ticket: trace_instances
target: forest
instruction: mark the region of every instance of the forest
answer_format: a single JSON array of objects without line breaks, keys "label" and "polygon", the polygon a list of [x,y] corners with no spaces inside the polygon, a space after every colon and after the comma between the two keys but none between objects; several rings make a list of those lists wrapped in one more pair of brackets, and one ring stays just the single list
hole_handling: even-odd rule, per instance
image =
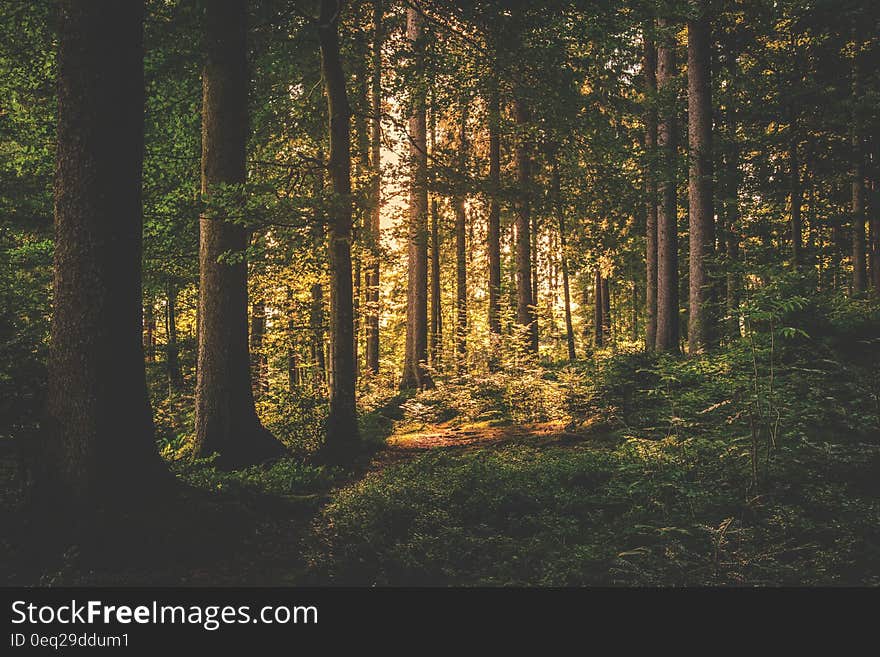
[{"label": "forest", "polygon": [[869,0],[69,0],[11,0],[0,9],[0,585],[529,586],[879,586],[880,566],[880,3]]}]

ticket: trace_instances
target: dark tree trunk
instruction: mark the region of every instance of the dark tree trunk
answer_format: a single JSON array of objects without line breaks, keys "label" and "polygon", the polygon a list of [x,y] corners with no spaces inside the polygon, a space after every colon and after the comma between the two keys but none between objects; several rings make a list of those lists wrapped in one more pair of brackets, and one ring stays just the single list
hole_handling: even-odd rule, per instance
[{"label": "dark tree trunk", "polygon": [[638,341],[639,337],[639,306],[640,298],[638,284],[636,280],[632,280],[631,284],[632,288],[631,303],[631,340],[634,342]]},{"label": "dark tree trunk", "polygon": [[658,158],[656,150],[657,142],[657,109],[656,102],[657,82],[656,78],[657,56],[656,48],[646,31],[644,61],[643,67],[647,99],[645,144],[647,163],[645,174],[646,190],[646,274],[646,346],[648,350],[654,350],[656,344],[657,326],[657,273],[658,269],[657,254],[658,197],[656,163]]},{"label": "dark tree trunk", "polygon": [[143,315],[144,341],[144,348],[146,361],[150,363],[155,362],[156,331],[157,324],[155,313],[155,300],[150,296],[145,296]]},{"label": "dark tree trunk", "polygon": [[524,334],[525,341],[523,346],[527,352],[538,353],[538,329],[536,311],[532,294],[531,221],[530,207],[531,167],[531,158],[530,137],[527,133],[530,126],[530,114],[523,99],[519,97],[514,100],[514,119],[520,132],[517,136],[516,153],[516,163],[518,192],[516,202],[516,243],[515,254],[516,262],[517,322]]},{"label": "dark tree trunk", "polygon": [[610,293],[610,282],[608,278],[603,277],[601,286],[602,302],[602,328],[605,344],[611,344],[612,340],[611,302]]},{"label": "dark tree trunk", "polygon": [[869,229],[870,271],[873,291],[875,295],[880,295],[880,141],[873,142],[874,156],[872,160],[873,165],[871,187],[871,213]]},{"label": "dark tree trunk", "polygon": [[141,272],[142,243],[143,73],[143,3],[104,1],[98,2],[62,2],[59,29],[58,74],[58,110],[55,191],[54,298],[48,366],[49,376],[47,413],[34,470],[37,489],[48,508],[78,522],[102,508],[127,509],[141,502],[152,502],[164,469],[156,450],[144,368]]},{"label": "dark tree trunk", "polygon": [[[456,365],[460,372],[465,370],[467,365],[467,258],[466,243],[467,221],[465,203],[465,198],[463,190],[459,190],[453,201],[455,209],[456,257]],[[468,147],[466,130],[468,113],[467,101],[463,99],[461,111],[459,134],[459,174],[463,182],[467,172],[467,151]]]},{"label": "dark tree trunk", "polygon": [[676,185],[675,177],[677,133],[676,122],[676,100],[674,96],[675,74],[674,40],[669,33],[670,26],[665,19],[658,19],[658,26],[663,32],[660,36],[660,44],[658,48],[658,64],[657,81],[661,107],[658,129],[658,145],[661,161],[661,167],[658,193],[661,201],[658,210],[658,284],[656,349],[660,351],[679,351],[678,264],[678,253]]},{"label": "dark tree trunk", "polygon": [[852,98],[853,110],[851,129],[851,202],[852,226],[852,264],[853,268],[852,289],[853,294],[862,294],[867,288],[865,233],[866,222],[865,213],[864,161],[862,143],[862,131],[859,110],[862,95],[860,61],[859,52],[861,45],[857,39],[855,44],[856,48],[852,66]]},{"label": "dark tree trunk", "polygon": [[792,118],[791,128],[791,134],[789,142],[790,192],[790,223],[791,251],[792,263],[799,268],[803,263],[803,224],[802,215],[803,193],[798,152],[798,145],[797,126],[794,118]]},{"label": "dark tree trunk", "polygon": [[554,155],[552,165],[552,191],[554,206],[558,221],[559,239],[559,256],[562,275],[564,310],[567,352],[569,362],[574,362],[576,358],[575,346],[571,312],[569,272],[566,251],[566,224],[561,192],[561,179],[558,162]]},{"label": "dark tree trunk", "polygon": [[379,325],[380,311],[379,304],[381,223],[381,116],[382,108],[381,65],[381,51],[383,40],[383,11],[382,0],[373,0],[373,32],[371,86],[371,132],[372,202],[369,239],[370,257],[369,265],[366,275],[367,301],[366,324],[366,364],[368,371],[375,375],[379,373],[379,350],[380,346]]},{"label": "dark tree trunk", "polygon": [[[323,286],[319,278],[312,284],[310,290],[309,323],[311,335],[310,350],[313,385],[318,395],[324,396],[328,382],[325,351],[325,306]],[[315,201],[311,231],[311,236],[314,253],[321,259],[328,259],[326,228],[327,218],[324,211],[325,195],[323,169],[325,165],[323,149],[318,149],[317,158],[320,164],[315,173],[313,194]]]},{"label": "dark tree trunk", "polygon": [[688,128],[690,155],[689,162],[689,289],[688,350],[692,355],[704,352],[713,343],[714,323],[712,315],[712,281],[710,271],[714,250],[715,236],[713,198],[711,67],[710,25],[706,0],[692,0],[696,15],[688,21]]},{"label": "dark tree trunk", "polygon": [[[248,347],[248,313],[247,268],[244,256],[247,237],[246,228],[232,220],[241,219],[244,199],[231,203],[225,194],[225,207],[213,207],[200,218],[200,242],[199,329],[195,422],[195,455],[202,456],[219,453],[219,464],[225,467],[259,462],[282,453],[281,445],[261,424],[256,414],[251,386]],[[210,199],[219,187],[225,185],[242,186],[245,181],[245,155],[248,124],[247,110],[248,82],[246,55],[246,8],[244,0],[231,0],[223,3],[208,3],[205,10],[207,55],[203,75],[202,138],[202,195]]]},{"label": "dark tree trunk", "polygon": [[412,43],[415,54],[414,70],[417,79],[413,81],[411,114],[409,118],[410,155],[412,168],[409,199],[407,324],[405,357],[401,388],[406,389],[431,387],[433,383],[424,365],[427,359],[427,330],[428,326],[427,307],[427,220],[428,210],[425,89],[424,84],[424,38],[422,34],[423,17],[416,8],[410,6],[407,10],[407,27],[406,38]]},{"label": "dark tree trunk", "polygon": [[179,350],[177,328],[176,311],[177,289],[173,284],[169,283],[167,287],[167,297],[166,330],[168,338],[166,353],[166,366],[169,385],[172,389],[178,388],[182,386],[183,382],[179,359]]},{"label": "dark tree trunk", "polygon": [[602,277],[598,266],[595,271],[594,286],[594,297],[593,301],[594,305],[593,325],[594,329],[594,346],[597,348],[602,348],[604,344],[604,312],[602,286]]},{"label": "dark tree trunk", "polygon": [[263,352],[263,339],[265,332],[266,319],[265,304],[261,301],[254,301],[251,306],[251,321],[250,346],[252,388],[255,399],[259,399],[268,389],[268,383],[266,370],[267,366],[266,358]]},{"label": "dark tree trunk", "polygon": [[431,300],[430,333],[430,363],[436,367],[442,360],[443,325],[442,321],[441,294],[441,277],[440,264],[441,238],[440,219],[438,203],[436,199],[431,200],[431,249],[430,294]]},{"label": "dark tree trunk", "polygon": [[487,247],[489,271],[488,276],[489,297],[488,304],[488,321],[490,333],[495,336],[501,335],[500,301],[501,287],[500,213],[500,104],[497,80],[493,80],[493,87],[490,92],[488,124],[489,132],[489,199]]},{"label": "dark tree trunk", "polygon": [[[441,244],[442,236],[440,223],[439,206],[436,194],[432,194],[430,202],[431,217],[430,234],[430,329],[429,362],[436,368],[442,360],[442,331],[441,262]],[[436,153],[436,112],[434,106],[434,89],[432,80],[430,89],[431,95],[431,106],[429,131],[430,149],[432,156]]]},{"label": "dark tree trunk", "polygon": [[726,138],[726,147],[724,155],[724,175],[722,179],[725,188],[723,207],[724,235],[726,255],[725,262],[726,275],[725,279],[726,333],[728,338],[737,340],[740,336],[739,313],[740,278],[737,268],[739,264],[739,236],[740,226],[739,207],[740,165],[739,144],[737,132],[736,97],[738,85],[738,70],[736,46],[732,33],[725,42],[725,61],[730,81],[726,96],[726,107],[723,115]]},{"label": "dark tree trunk", "polygon": [[338,25],[342,3],[338,0],[322,0],[318,27],[322,67],[328,106],[330,147],[328,165],[333,194],[328,226],[331,302],[330,319],[332,385],[330,391],[330,404],[327,426],[326,451],[331,458],[337,460],[350,457],[352,445],[359,439],[355,403],[356,369],[351,255],[350,251],[352,222],[350,134],[349,129],[350,112],[338,45]]}]

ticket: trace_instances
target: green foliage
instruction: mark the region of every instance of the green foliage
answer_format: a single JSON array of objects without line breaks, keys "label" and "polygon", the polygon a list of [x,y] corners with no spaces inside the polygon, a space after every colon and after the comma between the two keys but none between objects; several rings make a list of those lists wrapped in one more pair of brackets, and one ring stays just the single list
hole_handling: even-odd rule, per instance
[{"label": "green foliage", "polygon": [[[790,445],[771,471],[775,494],[757,498],[747,496],[749,459],[747,445],[700,439],[650,441],[630,439],[609,450],[584,444],[568,447],[516,445],[494,450],[430,453],[366,479],[337,493],[319,518],[311,561],[320,578],[364,585],[562,585],[619,584],[635,585],[879,583],[880,534],[876,529],[880,514],[871,473],[880,454],[877,449],[831,448],[808,443]],[[865,482],[870,490],[856,488],[851,481]]]},{"label": "green foliage", "polygon": [[311,465],[295,458],[286,458],[278,461],[268,467],[260,466],[252,466],[242,470],[230,471],[219,470],[214,467],[212,458],[180,461],[174,465],[174,470],[178,477],[190,485],[212,492],[228,493],[233,495],[245,493],[281,496],[291,496],[316,493],[327,488],[338,473],[334,470],[321,466]]}]

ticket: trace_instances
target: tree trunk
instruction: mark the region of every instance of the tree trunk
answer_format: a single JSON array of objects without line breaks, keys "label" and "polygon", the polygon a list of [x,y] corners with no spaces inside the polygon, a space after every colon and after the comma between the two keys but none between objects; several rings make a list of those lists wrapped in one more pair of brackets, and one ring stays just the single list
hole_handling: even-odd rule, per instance
[{"label": "tree trunk", "polygon": [[853,267],[852,290],[854,295],[863,293],[867,288],[865,234],[865,200],[864,165],[862,143],[862,129],[860,124],[859,107],[862,97],[860,62],[859,52],[862,46],[857,38],[855,45],[856,51],[853,58],[852,71],[852,96],[853,110],[851,129],[851,177],[852,249],[852,263]]},{"label": "tree trunk", "polygon": [[141,502],[152,502],[164,469],[156,450],[144,368],[141,271],[142,244],[143,72],[143,3],[62,1],[59,28],[58,75],[58,108],[55,192],[54,296],[48,369],[49,375],[47,413],[34,466],[36,489],[49,510],[78,523],[103,508],[126,509]]},{"label": "tree trunk", "polygon": [[[310,287],[309,323],[311,336],[310,347],[310,362],[313,384],[316,392],[320,397],[325,394],[328,381],[325,352],[325,306],[323,286],[320,273],[317,280]],[[319,260],[328,259],[326,227],[327,219],[324,209],[325,197],[323,169],[325,165],[323,148],[319,148],[317,154],[319,165],[315,172],[313,194],[315,201],[311,231],[312,247]]]},{"label": "tree trunk", "polygon": [[561,193],[561,179],[558,162],[554,155],[552,163],[552,192],[555,211],[557,215],[559,235],[559,255],[562,274],[564,310],[566,333],[566,340],[568,360],[573,363],[576,359],[574,336],[571,313],[569,273],[566,252],[566,225]]},{"label": "tree trunk", "polygon": [[381,50],[383,42],[383,11],[382,0],[373,0],[373,32],[371,86],[371,111],[372,115],[371,130],[372,206],[369,241],[370,261],[366,277],[367,299],[366,326],[366,364],[368,371],[375,375],[379,373],[379,322],[380,314],[379,303],[381,227],[381,126],[382,97],[381,76]]},{"label": "tree trunk", "polygon": [[[430,252],[430,331],[429,361],[436,368],[442,360],[442,312],[441,281],[441,232],[438,200],[436,193],[431,195],[430,207],[431,213],[430,237],[431,241]],[[430,151],[432,155],[436,154],[436,111],[434,107],[434,89],[432,80],[430,89],[431,93],[431,105],[429,133],[430,141]]]},{"label": "tree trunk", "polygon": [[262,301],[254,301],[251,307],[251,320],[250,347],[252,388],[255,399],[259,399],[268,389],[266,374],[266,359],[263,350],[263,339],[265,331],[266,319],[265,306]]},{"label": "tree trunk", "polygon": [[798,140],[795,119],[792,117],[791,132],[789,143],[790,189],[790,217],[791,251],[792,262],[796,268],[803,264],[803,227],[802,214],[803,194],[798,153]]},{"label": "tree trunk", "polygon": [[500,102],[497,81],[493,79],[493,86],[490,92],[488,101],[489,105],[488,125],[489,133],[489,197],[487,248],[489,270],[488,275],[488,321],[490,334],[498,337],[501,333],[500,302],[501,286],[500,214]]},{"label": "tree trunk", "polygon": [[658,157],[656,152],[657,140],[657,82],[656,78],[657,56],[655,45],[648,35],[646,29],[644,61],[643,67],[647,98],[645,144],[647,163],[645,174],[646,186],[646,302],[646,346],[648,350],[654,350],[656,344],[657,326],[657,278],[658,272],[657,245],[658,198],[656,165]]},{"label": "tree trunk", "polygon": [[611,303],[610,292],[610,282],[607,277],[603,277],[601,286],[602,304],[602,330],[605,343],[610,345],[612,341]]},{"label": "tree trunk", "polygon": [[[195,421],[195,454],[202,457],[218,452],[220,465],[226,467],[258,462],[280,454],[282,447],[261,424],[256,414],[251,386],[248,347],[248,313],[247,268],[245,257],[247,234],[244,226],[228,219],[240,219],[244,208],[241,192],[230,195],[240,199],[229,203],[230,194],[224,194],[225,207],[213,207],[200,217],[200,236],[199,331]],[[223,185],[240,186],[245,183],[245,156],[248,122],[247,115],[246,8],[244,0],[232,0],[222,3],[208,3],[205,10],[207,55],[203,75],[202,133],[202,195],[210,200]]]},{"label": "tree trunk", "polygon": [[[460,189],[453,201],[455,208],[456,258],[456,312],[457,316],[456,331],[456,365],[460,372],[466,370],[467,364],[467,263],[466,240],[467,222],[464,191]],[[468,114],[467,100],[465,98],[462,103],[459,133],[459,174],[463,182],[467,173],[467,151],[468,147],[466,130]]]},{"label": "tree trunk", "polygon": [[527,132],[530,125],[530,114],[523,99],[519,97],[514,100],[514,120],[520,132],[517,136],[516,159],[518,194],[516,201],[516,243],[515,256],[516,260],[517,322],[523,332],[525,350],[532,353],[538,353],[538,327],[532,291],[531,227],[530,214],[531,159],[530,138]]},{"label": "tree trunk", "polygon": [[689,162],[689,291],[688,350],[690,354],[702,353],[712,345],[714,329],[712,314],[712,282],[710,270],[714,249],[715,237],[713,195],[711,66],[710,25],[706,0],[692,0],[697,15],[688,21],[688,128],[690,155]]},{"label": "tree trunk", "polygon": [[183,383],[182,375],[179,360],[179,353],[178,338],[176,320],[176,306],[177,292],[176,288],[173,284],[169,283],[167,287],[167,295],[166,332],[168,337],[166,355],[166,363],[167,375],[170,388],[173,389],[181,387]]},{"label": "tree trunk", "polygon": [[740,277],[737,268],[739,264],[740,221],[739,208],[740,165],[739,144],[737,132],[736,95],[738,84],[738,71],[737,56],[734,38],[731,33],[725,43],[725,58],[730,82],[726,94],[726,110],[723,115],[726,138],[726,147],[724,155],[724,196],[723,209],[725,230],[724,235],[726,255],[725,262],[726,274],[725,278],[726,334],[729,339],[740,339],[739,312]]},{"label": "tree trunk", "polygon": [[146,361],[150,363],[154,363],[156,358],[155,354],[156,338],[156,333],[155,300],[150,296],[145,295],[143,314],[144,342],[144,348]]},{"label": "tree trunk", "polygon": [[658,53],[658,64],[657,81],[661,107],[658,129],[658,146],[662,163],[658,191],[661,201],[658,210],[658,282],[656,349],[660,351],[679,351],[678,264],[678,252],[676,185],[675,179],[677,134],[676,119],[674,40],[668,32],[670,27],[666,19],[658,19],[658,26],[662,31]]},{"label": "tree trunk", "polygon": [[356,365],[353,306],[352,267],[350,248],[352,223],[350,131],[349,125],[350,113],[338,43],[338,26],[341,9],[340,0],[321,0],[318,29],[322,68],[328,105],[329,127],[329,149],[328,168],[333,194],[328,230],[331,300],[330,321],[332,385],[330,389],[330,404],[327,424],[326,453],[334,460],[349,458],[352,446],[359,439],[355,404]]},{"label": "tree trunk", "polygon": [[600,269],[596,266],[594,282],[594,316],[593,320],[594,332],[594,346],[597,348],[602,348],[604,344],[604,312],[602,288],[602,278]]},{"label": "tree trunk", "polygon": [[424,365],[427,359],[427,220],[428,210],[427,181],[426,118],[424,76],[424,38],[422,34],[423,18],[418,10],[412,6],[407,9],[407,26],[406,37],[414,49],[415,80],[413,80],[409,126],[411,170],[408,227],[408,275],[406,347],[401,389],[432,387],[433,383]]}]

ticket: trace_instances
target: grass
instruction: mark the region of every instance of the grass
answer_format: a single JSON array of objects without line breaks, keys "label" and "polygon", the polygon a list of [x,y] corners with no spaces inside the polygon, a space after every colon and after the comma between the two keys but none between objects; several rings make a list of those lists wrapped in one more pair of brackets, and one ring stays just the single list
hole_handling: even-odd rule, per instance
[{"label": "grass", "polygon": [[319,580],[364,585],[613,585],[880,584],[880,486],[872,483],[880,460],[880,448],[862,445],[836,448],[806,442],[788,447],[770,464],[764,492],[748,490],[749,455],[746,446],[699,440],[627,440],[610,447],[586,440],[575,445],[547,444],[536,446],[525,439],[513,445],[465,451],[429,452],[405,464],[388,468],[336,493],[320,515],[311,549],[311,567]]}]

